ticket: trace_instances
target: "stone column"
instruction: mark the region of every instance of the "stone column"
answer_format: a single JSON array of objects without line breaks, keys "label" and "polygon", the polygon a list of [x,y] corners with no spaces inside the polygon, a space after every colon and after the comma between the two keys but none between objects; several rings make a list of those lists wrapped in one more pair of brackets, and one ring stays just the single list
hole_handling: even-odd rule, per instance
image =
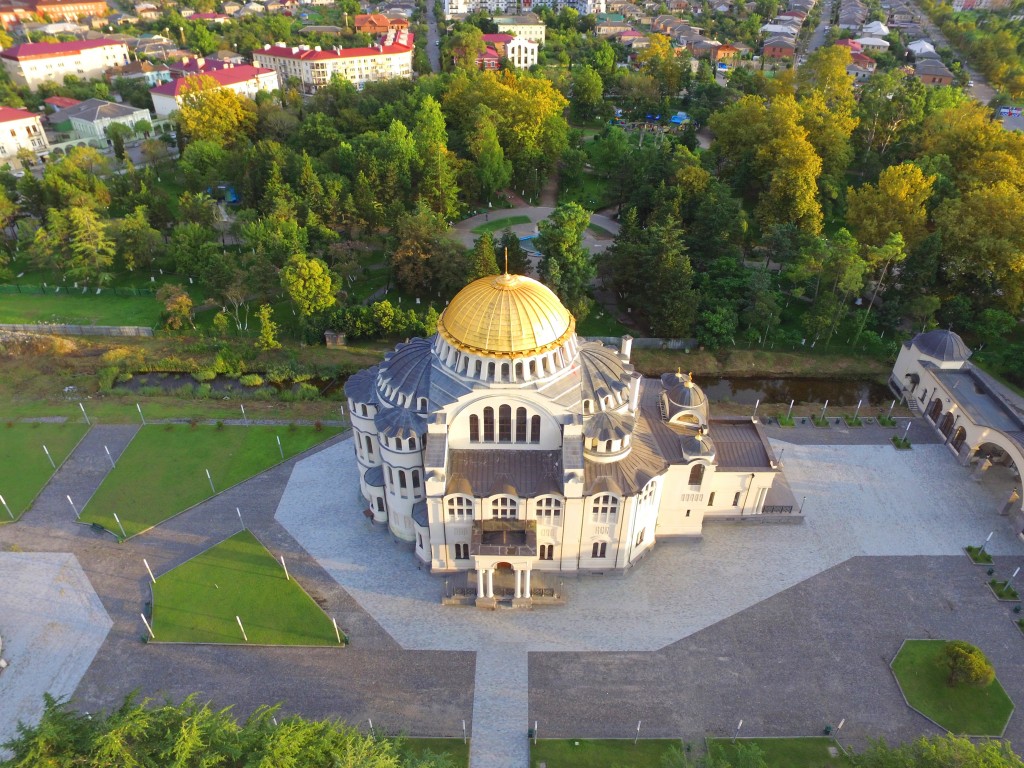
[{"label": "stone column", "polygon": [[486,596],[489,598],[494,598],[493,586],[494,568],[486,570],[487,578],[487,592]]},{"label": "stone column", "polygon": [[515,574],[515,590],[514,597],[518,599],[522,597],[522,591],[521,587],[522,577],[522,572],[520,569],[516,568],[514,572]]},{"label": "stone column", "polygon": [[990,457],[986,456],[977,466],[972,474],[972,477],[977,480],[993,465]]},{"label": "stone column", "polygon": [[485,577],[486,571],[481,567],[477,569],[477,579],[478,583],[477,596],[479,598],[485,597]]},{"label": "stone column", "polygon": [[525,597],[530,598],[531,596],[531,569],[527,568],[524,573],[524,587],[523,591]]}]

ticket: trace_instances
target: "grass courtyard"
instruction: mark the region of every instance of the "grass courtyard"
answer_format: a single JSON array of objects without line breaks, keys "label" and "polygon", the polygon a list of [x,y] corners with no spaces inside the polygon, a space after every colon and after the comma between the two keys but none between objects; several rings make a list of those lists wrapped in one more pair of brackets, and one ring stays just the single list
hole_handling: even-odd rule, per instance
[{"label": "grass courtyard", "polygon": [[528,216],[521,215],[502,217],[486,222],[475,227],[471,230],[474,234],[481,235],[487,233],[494,233],[516,225],[529,224],[531,220]]},{"label": "grass courtyard", "polygon": [[469,745],[460,738],[414,738],[402,737],[399,743],[399,750],[402,755],[416,760],[422,759],[425,754],[430,753],[436,755],[448,755],[454,768],[469,768]]},{"label": "grass courtyard", "polygon": [[154,327],[159,324],[162,310],[161,304],[152,296],[132,297],[109,294],[96,296],[93,290],[86,294],[77,293],[36,295],[24,294],[4,294],[0,307],[0,323],[56,323],[82,325],[120,325]]},{"label": "grass courtyard", "polygon": [[741,764],[737,759],[737,745],[754,746],[759,750],[768,768],[843,768],[854,765],[849,757],[839,748],[835,740],[829,737],[810,737],[808,738],[778,738],[710,739],[707,742],[709,756],[715,760],[725,760],[731,765]]},{"label": "grass courtyard", "polygon": [[543,763],[552,768],[607,768],[612,765],[621,768],[660,768],[664,757],[676,749],[682,749],[681,741],[673,739],[642,739],[635,743],[629,739],[539,739],[536,745],[531,744],[531,768],[537,768]]},{"label": "grass courtyard", "polygon": [[220,492],[282,461],[277,441],[279,436],[285,460],[340,432],[338,428],[324,428],[318,432],[313,427],[227,426],[220,428],[210,425],[174,424],[142,427],[81,513],[82,522],[97,523],[120,536],[120,530],[112,514],[117,513],[129,538],[214,495],[206,474],[208,469],[216,491]]},{"label": "grass courtyard", "polygon": [[152,627],[157,642],[245,643],[235,616],[240,617],[250,644],[281,645],[338,645],[332,621],[294,579],[287,580],[281,564],[248,530],[238,533],[159,577],[153,587]]},{"label": "grass courtyard", "polygon": [[1003,733],[1014,706],[997,679],[987,686],[979,688],[964,685],[953,687],[948,685],[949,668],[944,661],[945,640],[906,640],[890,666],[910,706],[955,735],[998,736]]},{"label": "grass courtyard", "polygon": [[[47,448],[58,468],[85,434],[88,428],[85,424],[65,423],[18,423],[12,422],[0,427],[0,491],[16,520],[24,513],[55,471],[46,456],[42,446]],[[10,522],[12,517],[0,506],[0,523]]]}]

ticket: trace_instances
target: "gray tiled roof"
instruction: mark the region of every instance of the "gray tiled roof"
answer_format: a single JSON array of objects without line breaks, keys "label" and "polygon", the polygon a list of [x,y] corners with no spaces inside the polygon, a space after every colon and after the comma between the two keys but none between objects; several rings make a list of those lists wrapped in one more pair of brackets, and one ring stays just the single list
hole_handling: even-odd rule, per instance
[{"label": "gray tiled roof", "polygon": [[413,506],[411,516],[414,522],[421,527],[428,527],[428,519],[427,506],[425,501],[422,500],[417,502]]},{"label": "gray tiled roof", "polygon": [[465,493],[467,484],[474,497],[485,497],[501,493],[530,497],[546,494],[561,494],[563,490],[562,482],[561,451],[521,450],[495,448],[491,449],[454,449],[449,452],[447,493]]},{"label": "gray tiled roof", "polygon": [[771,468],[769,454],[756,426],[750,420],[738,420],[734,421],[712,421],[709,427],[716,449],[716,464],[723,469],[757,469],[762,470]]},{"label": "gray tiled roof", "polygon": [[[968,359],[972,353],[959,335],[951,331],[939,329],[919,334],[912,339],[911,344],[917,347],[920,352],[941,361],[963,361]],[[929,62],[918,62],[918,73],[925,70],[927,74],[943,74],[936,68],[932,68]],[[939,61],[938,66],[948,75],[952,74]]]},{"label": "gray tiled roof", "polygon": [[367,403],[376,402],[375,391],[375,385],[379,366],[375,365],[361,370],[349,377],[345,382],[344,391],[347,397],[358,403]]},{"label": "gray tiled roof", "polygon": [[381,410],[374,418],[374,424],[378,432],[389,438],[407,438],[413,436],[422,436],[426,431],[426,420],[410,409],[402,407],[394,407]]},{"label": "gray tiled roof", "polygon": [[633,433],[635,426],[635,418],[627,413],[601,412],[585,420],[583,432],[584,437],[603,441],[610,440],[620,440]]},{"label": "gray tiled roof", "polygon": [[619,357],[617,351],[598,342],[583,342],[580,346],[579,354],[581,398],[599,400],[605,397],[628,390],[630,377]]},{"label": "gray tiled roof", "polygon": [[367,469],[364,474],[364,480],[369,487],[378,488],[384,488],[384,477],[383,466],[377,465]]}]

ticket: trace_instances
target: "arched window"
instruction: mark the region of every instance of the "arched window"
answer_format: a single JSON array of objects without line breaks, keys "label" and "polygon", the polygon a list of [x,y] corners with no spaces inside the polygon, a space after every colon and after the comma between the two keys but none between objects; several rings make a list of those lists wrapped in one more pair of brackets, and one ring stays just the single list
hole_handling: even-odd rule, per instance
[{"label": "arched window", "polygon": [[473,499],[467,496],[453,496],[448,498],[446,502],[448,517],[452,519],[463,519],[472,518],[474,514],[474,506]]},{"label": "arched window", "polygon": [[373,455],[373,446],[371,437],[367,434],[365,437],[366,452],[371,456]]},{"label": "arched window", "polygon": [[421,485],[420,478],[420,473],[419,469],[414,469],[411,471],[412,483],[412,487],[415,489],[419,489]]},{"label": "arched window", "polygon": [[509,363],[503,363],[501,367],[501,382],[509,382]]},{"label": "arched window", "polygon": [[485,407],[483,413],[484,431],[483,442],[494,442],[494,412],[492,407]]},{"label": "arched window", "polygon": [[528,368],[529,374],[531,378],[535,378],[537,375],[537,362],[534,360],[530,360],[528,364]]},{"label": "arched window", "polygon": [[705,466],[700,463],[696,463],[691,469],[689,477],[689,484],[692,486],[697,486],[701,485],[704,476]]},{"label": "arched window", "polygon": [[546,524],[560,524],[562,508],[562,500],[554,497],[543,497],[535,501],[536,518],[540,522]]},{"label": "arched window", "polygon": [[523,380],[523,362],[517,362],[514,369],[515,373],[515,377],[518,382]]},{"label": "arched window", "polygon": [[594,498],[592,506],[592,522],[602,524],[613,524],[616,522],[619,505],[619,501],[618,497],[608,494],[602,494]]},{"label": "arched window", "polygon": [[498,432],[499,438],[499,442],[511,442],[512,436],[511,413],[511,406],[504,404],[499,407],[499,428]]},{"label": "arched window", "polygon": [[469,419],[470,431],[470,441],[475,443],[479,441],[479,418],[476,414],[472,414]]},{"label": "arched window", "polygon": [[515,442],[519,443],[523,443],[527,442],[527,411],[523,406],[516,409],[516,427]]},{"label": "arched window", "polygon": [[612,440],[608,440],[606,441],[605,442],[605,453],[611,453],[613,448],[613,442]]},{"label": "arched window", "polygon": [[416,438],[417,437],[413,436],[409,438],[409,443],[408,447],[411,451],[416,449]]},{"label": "arched window", "polygon": [[488,380],[493,381],[495,376],[495,362],[489,362],[488,365],[487,374]]},{"label": "arched window", "polygon": [[403,470],[399,470],[398,473],[399,484],[400,494],[403,498],[407,496],[407,481],[406,472]]},{"label": "arched window", "polygon": [[530,442],[535,444],[540,442],[541,428],[541,420],[539,415],[535,415],[531,417]]},{"label": "arched window", "polygon": [[514,498],[506,496],[502,496],[492,500],[491,505],[491,515],[492,519],[516,519],[518,510],[518,501]]},{"label": "arched window", "polygon": [[482,370],[482,360],[475,360],[475,378],[481,378]]}]

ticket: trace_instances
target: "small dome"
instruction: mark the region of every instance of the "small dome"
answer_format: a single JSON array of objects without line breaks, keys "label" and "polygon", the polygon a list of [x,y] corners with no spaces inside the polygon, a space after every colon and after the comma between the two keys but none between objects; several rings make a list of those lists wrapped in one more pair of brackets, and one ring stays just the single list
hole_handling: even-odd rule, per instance
[{"label": "small dome", "polygon": [[946,362],[965,361],[973,354],[958,334],[948,330],[933,330],[914,337],[911,344],[917,348],[919,352],[935,359]]},{"label": "small dome", "polygon": [[707,399],[701,388],[694,383],[691,374],[684,374],[678,372],[674,374],[668,373],[662,375],[662,382],[671,403],[684,408],[693,408],[702,406],[707,403]]},{"label": "small dome", "polygon": [[470,283],[457,294],[438,320],[438,334],[457,349],[482,355],[503,357],[540,354],[563,345],[575,332],[575,320],[551,290],[539,282],[524,276],[503,274],[485,277]]},{"label": "small dome", "polygon": [[601,441],[612,440],[623,440],[632,434],[635,426],[635,419],[632,415],[602,412],[586,420],[583,430],[584,437]]}]

